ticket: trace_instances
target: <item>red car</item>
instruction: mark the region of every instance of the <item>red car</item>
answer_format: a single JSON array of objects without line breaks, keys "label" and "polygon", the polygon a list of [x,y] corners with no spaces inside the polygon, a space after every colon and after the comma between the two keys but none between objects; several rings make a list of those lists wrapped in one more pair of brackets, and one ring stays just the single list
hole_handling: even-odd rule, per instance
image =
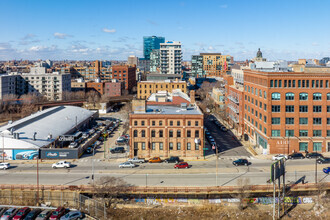
[{"label": "red car", "polygon": [[63,207],[58,207],[52,214],[49,219],[50,220],[57,220],[61,218],[65,213],[65,208]]},{"label": "red car", "polygon": [[178,169],[181,168],[189,168],[189,164],[186,162],[181,162],[179,163],[174,165],[174,168]]},{"label": "red car", "polygon": [[21,209],[20,209],[13,218],[13,220],[23,220],[25,217],[31,210],[29,207],[25,207]]}]

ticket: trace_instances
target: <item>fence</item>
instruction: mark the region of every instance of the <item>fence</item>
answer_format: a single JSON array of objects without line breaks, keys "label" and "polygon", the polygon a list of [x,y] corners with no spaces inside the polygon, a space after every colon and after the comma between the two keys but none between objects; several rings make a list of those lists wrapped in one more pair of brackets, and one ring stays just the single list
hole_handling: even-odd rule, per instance
[{"label": "fence", "polygon": [[87,213],[97,219],[102,219],[106,220],[107,218],[107,209],[104,202],[101,202],[90,198],[81,194],[80,194],[78,198],[75,199],[77,199],[76,204],[78,205],[77,209],[86,213]]}]

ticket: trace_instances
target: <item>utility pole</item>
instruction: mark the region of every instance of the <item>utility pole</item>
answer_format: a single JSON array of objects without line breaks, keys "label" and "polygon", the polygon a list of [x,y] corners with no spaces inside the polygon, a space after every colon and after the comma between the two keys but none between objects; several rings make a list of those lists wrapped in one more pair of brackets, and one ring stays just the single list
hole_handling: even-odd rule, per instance
[{"label": "utility pole", "polygon": [[218,150],[217,146],[215,146],[216,148],[216,188],[218,185]]},{"label": "utility pole", "polygon": [[3,146],[2,155],[2,162],[4,162],[5,151],[4,150],[4,135],[2,132],[2,148]]},{"label": "utility pole", "polygon": [[38,167],[39,169],[38,163],[39,159],[39,155],[38,154],[37,161],[37,192],[36,205],[39,206],[39,174],[38,169],[39,171]]},{"label": "utility pole", "polygon": [[92,164],[92,184],[94,187],[94,160],[95,150],[94,152],[95,147],[94,145],[93,149],[93,153]]}]

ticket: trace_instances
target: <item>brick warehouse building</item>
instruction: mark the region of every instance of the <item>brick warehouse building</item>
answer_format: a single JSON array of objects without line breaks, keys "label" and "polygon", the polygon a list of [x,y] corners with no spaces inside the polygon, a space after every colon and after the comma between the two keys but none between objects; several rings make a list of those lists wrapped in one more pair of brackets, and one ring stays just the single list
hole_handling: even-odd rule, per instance
[{"label": "brick warehouse building", "polygon": [[252,143],[262,148],[264,153],[276,154],[275,153],[289,154],[294,152],[309,150],[307,151],[330,152],[330,88],[329,90],[330,77],[329,73],[278,72],[261,72],[249,70],[244,70],[244,115],[245,133],[248,134]]},{"label": "brick warehouse building", "polygon": [[133,66],[125,65],[114,65],[116,66],[112,66],[112,79],[116,79],[120,82],[124,82],[124,86],[125,90],[131,91],[136,84],[136,68],[133,64]]},{"label": "brick warehouse building", "polygon": [[171,156],[190,157],[199,157],[203,156],[204,136],[203,122],[204,120],[203,115],[199,108],[195,105],[187,106],[146,105],[145,100],[133,100],[133,111],[129,116],[130,152],[130,157],[138,156],[139,157],[149,158],[154,156],[167,157]]}]

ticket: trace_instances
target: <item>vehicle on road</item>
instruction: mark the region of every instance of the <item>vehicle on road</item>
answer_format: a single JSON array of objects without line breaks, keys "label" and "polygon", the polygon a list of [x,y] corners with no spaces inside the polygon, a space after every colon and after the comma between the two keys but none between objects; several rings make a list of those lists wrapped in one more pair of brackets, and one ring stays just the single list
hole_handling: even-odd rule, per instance
[{"label": "vehicle on road", "polygon": [[10,208],[5,212],[4,213],[1,217],[0,220],[8,220],[13,218],[16,214],[18,210],[19,209],[14,208]]},{"label": "vehicle on road", "polygon": [[66,211],[64,207],[59,207],[54,211],[53,211],[49,219],[50,220],[57,220],[61,218],[59,217],[61,217],[65,214],[65,210]]},{"label": "vehicle on road", "polygon": [[209,138],[209,142],[211,143],[216,141],[212,138]]},{"label": "vehicle on road", "polygon": [[7,169],[11,166],[10,165],[9,163],[0,163],[0,169],[6,170]]},{"label": "vehicle on road", "polygon": [[174,167],[175,169],[186,168],[186,169],[189,168],[189,164],[186,162],[181,162],[174,165]]},{"label": "vehicle on road", "polygon": [[330,167],[325,167],[327,168],[323,168],[323,172],[326,174],[329,174],[330,172]]},{"label": "vehicle on road", "polygon": [[53,168],[55,169],[60,168],[70,168],[71,167],[71,163],[69,162],[64,161],[60,161],[58,162],[53,164],[52,167]]},{"label": "vehicle on road", "polygon": [[11,219],[13,220],[23,220],[25,217],[31,210],[29,207],[25,207],[20,209],[19,209],[15,216]]},{"label": "vehicle on road", "polygon": [[243,165],[248,166],[249,164],[248,160],[246,159],[239,159],[237,160],[236,160],[231,163],[234,163],[232,164],[236,166]]},{"label": "vehicle on road", "polygon": [[128,159],[129,162],[136,163],[143,163],[146,161],[144,160],[146,159],[142,158],[135,157],[133,158]]},{"label": "vehicle on road", "polygon": [[35,217],[37,217],[39,213],[41,213],[42,210],[38,208],[37,208],[35,209],[34,209],[28,213],[24,219],[25,220],[33,220],[37,218]]},{"label": "vehicle on road", "polygon": [[172,156],[169,158],[167,158],[163,161],[166,163],[176,163],[176,164],[180,162],[180,158],[177,156]]},{"label": "vehicle on road", "polygon": [[51,217],[52,211],[50,210],[45,210],[43,211],[39,214],[35,220],[45,220],[49,219],[50,215]]},{"label": "vehicle on road", "polygon": [[61,220],[74,220],[83,219],[84,217],[84,216],[80,211],[76,210],[77,211],[71,211],[66,214],[59,219]]},{"label": "vehicle on road", "polygon": [[229,130],[224,126],[222,126],[221,129],[223,132],[227,132]]},{"label": "vehicle on road", "polygon": [[110,151],[112,154],[117,153],[125,153],[126,152],[124,147],[116,147],[110,150]]},{"label": "vehicle on road", "polygon": [[279,154],[274,156],[273,155],[272,160],[281,160],[282,158],[287,159],[288,159],[288,156],[283,154]]},{"label": "vehicle on road", "polygon": [[304,159],[305,158],[303,154],[301,153],[294,153],[290,155],[289,154],[288,159]]},{"label": "vehicle on road", "polygon": [[160,163],[163,161],[159,158],[161,157],[154,157],[148,160],[150,161],[147,162],[152,163]]},{"label": "vehicle on road", "polygon": [[118,145],[123,145],[127,144],[127,140],[122,138],[118,138],[115,143]]},{"label": "vehicle on road", "polygon": [[324,156],[320,153],[314,152],[310,152],[312,153],[307,153],[305,156],[305,157],[310,159],[313,158],[323,158]]},{"label": "vehicle on road", "polygon": [[95,148],[91,146],[87,148],[85,152],[88,154],[92,154],[94,149]]},{"label": "vehicle on road", "polygon": [[128,161],[120,164],[119,163],[119,168],[132,168],[136,167],[136,164],[132,162]]},{"label": "vehicle on road", "polygon": [[330,163],[330,158],[327,158],[321,157],[317,159],[317,163],[322,164]]},{"label": "vehicle on road", "polygon": [[211,133],[207,131],[207,132],[204,133],[208,136],[211,136]]}]

